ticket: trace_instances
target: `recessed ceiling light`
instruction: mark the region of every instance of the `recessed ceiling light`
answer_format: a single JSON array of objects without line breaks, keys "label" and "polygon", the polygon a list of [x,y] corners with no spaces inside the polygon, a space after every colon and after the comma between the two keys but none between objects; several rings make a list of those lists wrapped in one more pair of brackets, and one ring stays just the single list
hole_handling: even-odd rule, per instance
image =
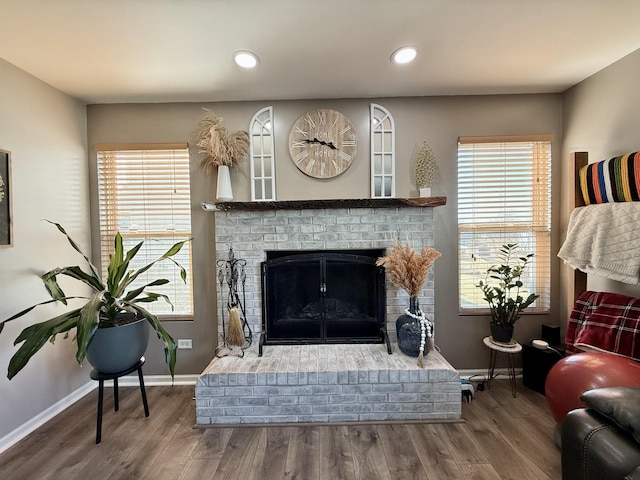
[{"label": "recessed ceiling light", "polygon": [[247,51],[238,51],[233,54],[234,62],[241,67],[250,69],[255,67],[259,62],[258,56],[251,52]]},{"label": "recessed ceiling light", "polygon": [[412,61],[416,58],[417,54],[417,48],[414,46],[403,46],[394,51],[391,56],[391,60],[395,63],[402,64],[408,63]]}]

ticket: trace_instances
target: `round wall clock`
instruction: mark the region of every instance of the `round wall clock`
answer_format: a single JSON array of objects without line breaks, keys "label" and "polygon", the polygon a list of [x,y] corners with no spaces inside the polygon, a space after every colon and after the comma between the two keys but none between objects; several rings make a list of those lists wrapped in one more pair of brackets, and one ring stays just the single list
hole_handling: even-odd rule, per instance
[{"label": "round wall clock", "polygon": [[307,175],[316,178],[332,178],[345,172],[350,166],[355,158],[357,147],[357,134],[351,121],[344,115],[336,110],[328,109],[315,109],[307,112],[298,118],[292,127],[289,138],[289,148],[291,156],[297,168]]}]

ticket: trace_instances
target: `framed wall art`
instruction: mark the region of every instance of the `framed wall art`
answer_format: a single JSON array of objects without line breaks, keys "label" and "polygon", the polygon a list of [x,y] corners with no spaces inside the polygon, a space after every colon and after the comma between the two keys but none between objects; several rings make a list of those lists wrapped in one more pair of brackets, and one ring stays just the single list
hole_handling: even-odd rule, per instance
[{"label": "framed wall art", "polygon": [[0,150],[0,248],[12,246],[12,239],[13,235],[12,228],[12,213],[11,190],[11,158],[10,151]]}]

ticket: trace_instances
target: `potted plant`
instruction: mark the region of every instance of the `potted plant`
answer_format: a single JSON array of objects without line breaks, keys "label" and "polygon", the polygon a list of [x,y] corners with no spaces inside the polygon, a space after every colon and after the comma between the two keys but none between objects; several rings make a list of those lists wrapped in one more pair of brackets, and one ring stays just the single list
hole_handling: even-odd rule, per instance
[{"label": "potted plant", "polygon": [[493,265],[487,269],[485,279],[480,281],[476,286],[481,289],[484,295],[484,300],[488,302],[492,318],[490,325],[492,340],[508,344],[512,338],[515,323],[521,316],[521,312],[531,305],[539,296],[531,292],[525,297],[520,294],[524,286],[521,277],[526,267],[534,256],[533,252],[517,258],[514,265],[515,250],[519,247],[517,243],[504,244],[500,249],[499,256],[502,263],[498,265]]},{"label": "potted plant", "polygon": [[419,192],[419,197],[431,197],[431,186],[437,174],[437,164],[434,153],[430,146],[424,141],[417,154],[415,162],[414,171],[415,182]]},{"label": "potted plant", "polygon": [[[166,295],[147,291],[148,287],[168,284],[168,279],[157,279],[144,285],[128,289],[137,278],[158,262],[166,260],[172,261],[180,270],[181,279],[186,282],[186,270],[172,258],[188,240],[176,243],[162,256],[138,270],[129,270],[130,263],[142,246],[142,241],[124,254],[122,235],[117,233],[114,240],[115,252],[111,255],[106,278],[102,280],[88,258],[60,225],[51,221],[67,238],[71,246],[83,256],[89,267],[89,273],[76,266],[56,268],[41,276],[45,286],[52,299],[32,306],[1,322],[0,333],[7,323],[21,317],[41,305],[57,302],[67,305],[67,299],[86,299],[84,306],[39,323],[34,324],[24,329],[15,340],[15,344],[24,342],[10,360],[7,377],[11,379],[21,370],[35,353],[49,340],[53,343],[58,334],[69,335],[69,331],[76,327],[74,339],[77,345],[76,360],[81,364],[89,351],[102,341],[98,339],[103,330],[109,337],[121,326],[137,325],[134,330],[125,334],[125,338],[134,336],[148,342],[148,325],[152,327],[164,344],[165,359],[173,378],[176,359],[176,343],[155,316],[141,305],[163,299],[173,306]],[[91,297],[66,296],[57,281],[59,275],[67,276],[83,282],[92,289]],[[133,353],[134,361],[122,369],[132,366],[140,359],[141,353]],[[119,359],[123,352],[103,354]]]},{"label": "potted plant", "polygon": [[424,367],[423,355],[431,348],[433,323],[428,320],[419,306],[418,297],[426,281],[429,270],[441,253],[432,247],[424,247],[419,253],[415,251],[408,245],[403,245],[398,242],[387,252],[387,256],[381,257],[376,261],[376,265],[385,267],[385,270],[393,284],[405,290],[410,298],[409,307],[396,321],[396,330],[398,346],[403,353],[412,356],[417,356],[419,366]]}]

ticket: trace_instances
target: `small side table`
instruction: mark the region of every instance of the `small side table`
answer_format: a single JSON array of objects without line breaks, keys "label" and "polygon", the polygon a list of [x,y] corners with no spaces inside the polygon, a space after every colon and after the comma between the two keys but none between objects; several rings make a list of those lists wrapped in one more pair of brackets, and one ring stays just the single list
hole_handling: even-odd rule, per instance
[{"label": "small side table", "polygon": [[90,378],[99,382],[99,393],[97,413],[96,444],[101,444],[102,415],[103,405],[104,380],[113,380],[114,384],[114,411],[118,412],[119,408],[118,383],[118,378],[129,374],[137,370],[144,410],[145,417],[149,417],[149,411],[143,377],[142,368],[145,362],[145,358],[141,357],[137,363],[128,369],[114,373],[104,373],[94,369],[90,373]]},{"label": "small side table", "polygon": [[494,343],[491,337],[488,336],[483,338],[484,345],[490,349],[490,357],[487,384],[487,388],[489,388],[494,375],[496,360],[498,353],[506,353],[508,361],[508,370],[512,392],[514,398],[517,396],[514,360],[514,355],[519,354],[522,350],[522,345],[517,342],[509,345]]}]

